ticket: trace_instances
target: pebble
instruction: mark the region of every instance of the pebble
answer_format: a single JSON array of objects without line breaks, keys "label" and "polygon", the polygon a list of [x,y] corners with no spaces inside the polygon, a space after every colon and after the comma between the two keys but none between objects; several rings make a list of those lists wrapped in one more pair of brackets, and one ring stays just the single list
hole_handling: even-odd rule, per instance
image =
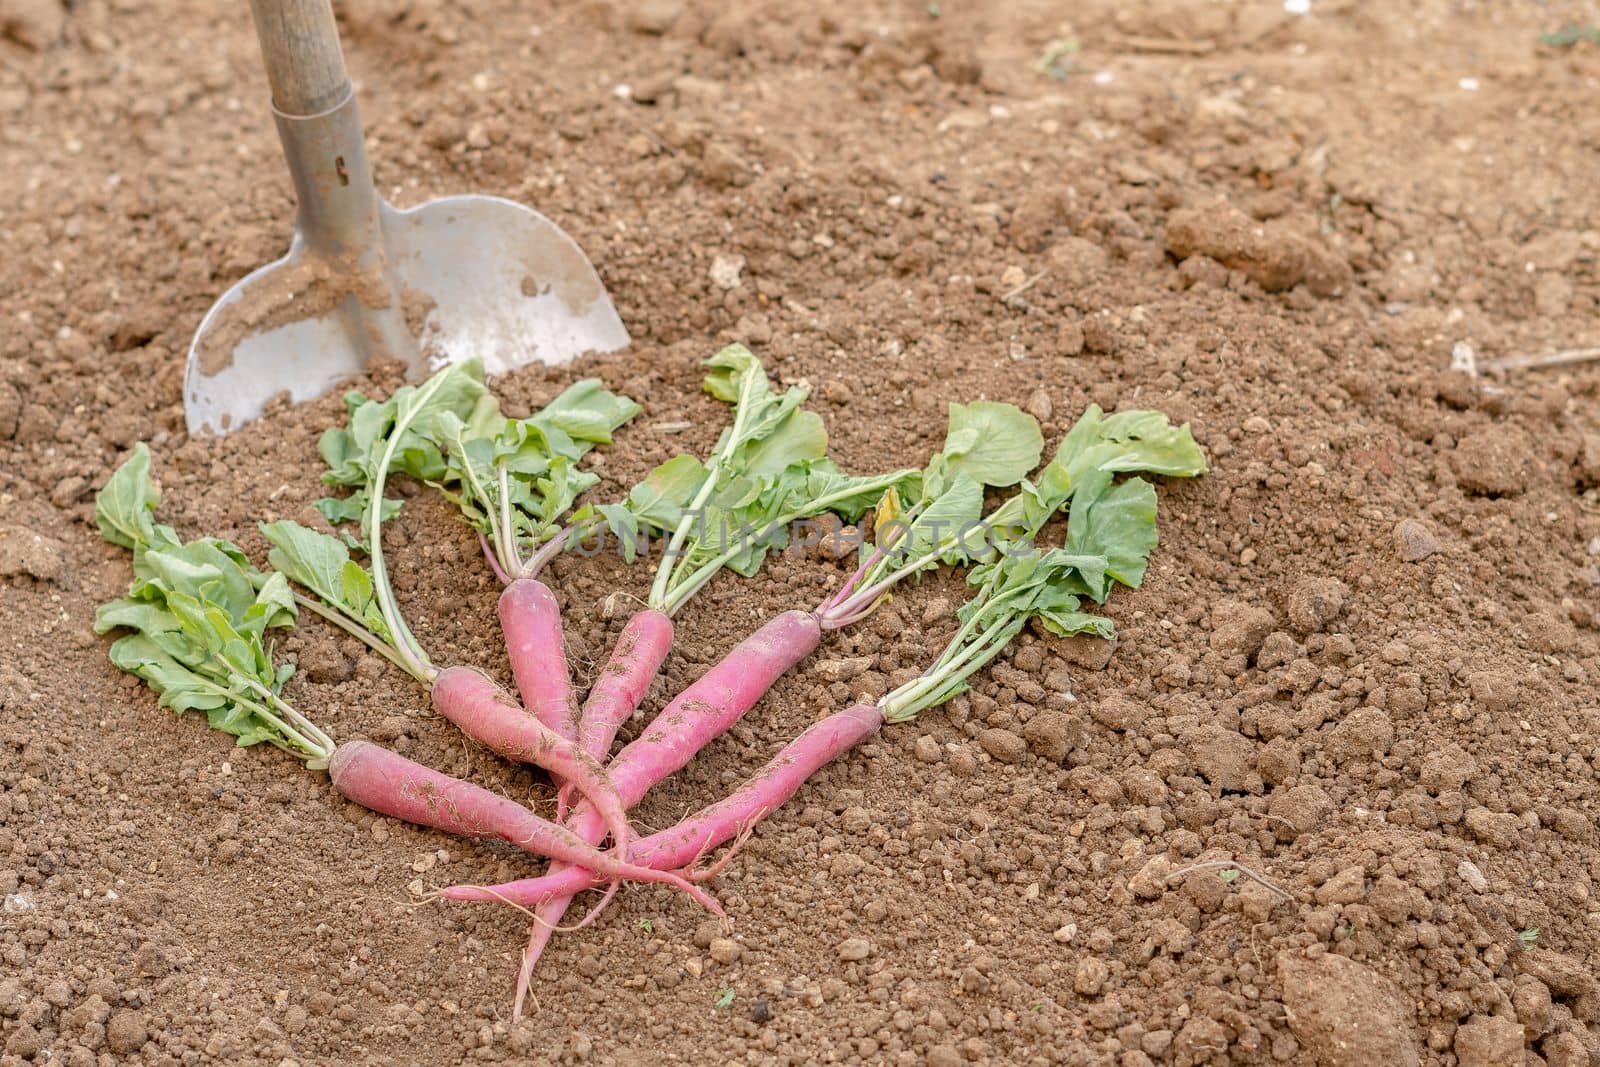
[{"label": "pebble", "polygon": [[1415,519],[1406,519],[1399,522],[1394,529],[1394,533],[1398,554],[1404,562],[1418,562],[1442,551],[1440,543],[1427,526]]},{"label": "pebble", "polygon": [[1213,725],[1198,729],[1185,737],[1185,743],[1192,754],[1197,768],[1202,778],[1223,790],[1242,792],[1259,792],[1263,785],[1256,769],[1256,754],[1254,742],[1234,731]]},{"label": "pebble", "polygon": [[1365,895],[1365,873],[1363,868],[1358,865],[1343,869],[1323,883],[1315,892],[1315,898],[1319,903],[1344,905],[1356,903],[1362,900]]},{"label": "pebble", "polygon": [[826,660],[819,662],[815,668],[816,673],[829,682],[849,681],[870,670],[873,664],[873,656],[859,656],[846,658]]},{"label": "pebble", "polygon": [[709,271],[710,278],[714,285],[723,290],[733,290],[742,284],[742,273],[746,260],[742,255],[730,255],[720,254],[715,256]]},{"label": "pebble", "polygon": [[1101,725],[1120,732],[1138,729],[1145,719],[1146,710],[1143,704],[1129,697],[1113,695],[1091,704],[1089,710],[1091,717]]},{"label": "pebble", "polygon": [[865,959],[871,954],[872,948],[871,943],[865,939],[859,938],[849,938],[839,943],[837,950],[838,958],[843,961],[859,961]]},{"label": "pebble", "polygon": [[637,33],[655,36],[662,36],[670,30],[683,14],[684,6],[681,0],[641,0],[641,2],[628,5],[627,27]]},{"label": "pebble", "polygon": [[940,746],[932,736],[924,734],[918,737],[914,744],[914,756],[920,762],[929,764],[938,762],[941,756]]},{"label": "pebble", "polygon": [[1059,641],[1057,650],[1068,663],[1091,671],[1101,671],[1107,668],[1118,645],[1118,640],[1088,635],[1073,635]]},{"label": "pebble", "polygon": [[1395,732],[1389,716],[1378,708],[1364,707],[1356,710],[1344,718],[1328,736],[1324,746],[1326,752],[1336,762],[1341,764],[1350,760],[1377,757],[1387,752],[1394,739]]},{"label": "pebble", "polygon": [[17,430],[22,406],[21,394],[8,382],[0,381],[0,440],[8,440],[14,436]]},{"label": "pebble", "polygon": [[1087,997],[1097,996],[1102,991],[1109,976],[1109,967],[1101,960],[1093,956],[1080,959],[1074,978],[1074,989],[1079,995]]},{"label": "pebble", "polygon": [[1043,387],[1035,389],[1030,396],[1025,407],[1026,412],[1032,415],[1041,423],[1048,423],[1053,414],[1053,403],[1048,393]]},{"label": "pebble", "polygon": [[1128,884],[1129,891],[1141,899],[1152,900],[1161,896],[1165,892],[1172,869],[1171,861],[1163,854],[1159,853],[1149,859],[1131,879]]},{"label": "pebble", "polygon": [[1468,491],[1488,495],[1514,495],[1522,493],[1527,487],[1534,469],[1532,442],[1525,432],[1513,425],[1466,435],[1458,442],[1451,456],[1451,465],[1461,486]]},{"label": "pebble", "polygon": [[1488,886],[1487,878],[1475,864],[1468,860],[1461,860],[1457,867],[1457,875],[1464,882],[1476,893],[1481,894],[1487,890]]},{"label": "pebble", "polygon": [[1311,633],[1322,629],[1343,613],[1348,596],[1348,588],[1336,578],[1323,576],[1304,579],[1295,585],[1288,597],[1287,612],[1290,623],[1302,633]]},{"label": "pebble", "polygon": [[709,955],[716,962],[723,965],[729,965],[738,961],[742,954],[743,948],[738,942],[728,938],[716,938],[709,944]]},{"label": "pebble", "polygon": [[981,732],[977,739],[980,745],[991,757],[1000,762],[1010,764],[1018,762],[1026,754],[1027,746],[1023,739],[1013,732],[1002,728],[990,728]]},{"label": "pebble", "polygon": [[692,939],[696,947],[709,950],[712,943],[723,935],[724,921],[714,918],[704,920],[697,926]]},{"label": "pebble", "polygon": [[1180,260],[1203,254],[1232,270],[1240,270],[1268,292],[1284,291],[1304,282],[1314,294],[1324,296],[1336,295],[1350,279],[1350,268],[1342,258],[1322,245],[1281,231],[1269,233],[1257,221],[1231,205],[1217,204],[1175,210],[1167,217],[1166,245]]},{"label": "pebble", "polygon": [[1289,952],[1279,952],[1277,960],[1289,1025],[1294,1035],[1310,1052],[1305,1062],[1336,1064],[1385,1064],[1391,1067],[1416,1067],[1420,1059],[1412,1035],[1409,1002],[1392,983],[1367,966],[1331,953],[1309,960]]},{"label": "pebble", "polygon": [[38,580],[49,581],[59,576],[65,565],[64,549],[59,542],[21,526],[0,526],[0,576],[27,575]]},{"label": "pebble", "polygon": [[1521,1025],[1511,1016],[1479,1016],[1474,1017],[1457,1030],[1454,1047],[1459,1067],[1497,1067],[1521,1062],[1523,1058],[1523,1031]]},{"label": "pebble", "polygon": [[1273,615],[1269,610],[1236,600],[1224,600],[1217,603],[1211,613],[1213,627],[1209,642],[1212,649],[1226,656],[1244,655],[1249,656],[1255,653],[1275,627]]},{"label": "pebble", "polygon": [[1024,736],[1029,747],[1034,753],[1042,758],[1058,763],[1065,759],[1082,733],[1081,725],[1063,712],[1046,710],[1036,715],[1024,726]]},{"label": "pebble", "polygon": [[121,1055],[136,1053],[148,1040],[148,1031],[142,1016],[138,1012],[124,1011],[112,1015],[106,1025],[106,1043],[111,1052]]},{"label": "pebble", "polygon": [[65,508],[75,504],[88,485],[87,480],[80,476],[73,475],[61,479],[50,492],[50,502],[58,508]]},{"label": "pebble", "polygon": [[0,4],[0,26],[6,31],[0,36],[7,37],[31,51],[44,51],[63,37],[67,20],[67,7],[58,0],[9,0]]}]

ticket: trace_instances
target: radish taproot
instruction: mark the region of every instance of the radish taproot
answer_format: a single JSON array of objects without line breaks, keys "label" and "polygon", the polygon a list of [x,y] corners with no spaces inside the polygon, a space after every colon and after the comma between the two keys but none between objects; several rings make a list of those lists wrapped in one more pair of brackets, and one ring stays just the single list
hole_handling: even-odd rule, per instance
[{"label": "radish taproot", "polygon": [[[839,629],[867,617],[898,583],[943,563],[964,563],[1029,546],[1049,516],[1069,508],[1068,541],[1080,548],[1093,533],[1114,555],[1104,571],[1091,571],[1098,599],[1105,597],[1107,574],[1134,586],[1143,576],[1143,559],[1154,546],[1154,490],[1140,478],[1112,484],[1118,473],[1139,470],[1174,476],[1192,476],[1205,472],[1205,461],[1187,425],[1175,427],[1160,412],[1132,411],[1108,417],[1092,405],[1069,433],[1034,487],[1024,476],[1037,464],[1043,444],[1035,421],[1010,405],[981,401],[970,405],[952,404],[945,445],[914,482],[901,479],[887,487],[877,510],[879,544],[838,592],[812,612],[820,630]],[[518,1006],[525,995],[531,971],[571,898],[558,894],[536,905],[540,923],[533,929],[518,983]],[[1023,489],[986,517],[981,514],[984,488],[1020,484]],[[508,899],[521,899],[526,895],[513,883],[505,887]],[[902,487],[914,492],[910,506],[899,504]],[[548,878],[567,879],[554,864]]]},{"label": "radish taproot", "polygon": [[526,711],[554,733],[570,742],[577,741],[579,707],[574,695],[565,651],[559,605],[553,592],[543,582],[528,578],[516,578],[502,591],[497,608],[513,677]]},{"label": "radish taproot", "polygon": [[[552,538],[551,544],[575,543],[587,532],[602,528],[617,536],[626,555],[636,549],[641,533],[659,533],[666,542],[644,611],[669,619],[724,568],[746,576],[754,574],[771,551],[786,544],[790,524],[830,511],[853,523],[888,490],[918,478],[914,468],[863,477],[847,475],[826,458],[827,436],[820,417],[802,407],[809,393],[800,387],[776,391],[759,360],[742,345],[731,345],[707,360],[706,391],[733,406],[732,419],[706,461],[679,454],[656,468],[619,504],[584,508],[574,515],[567,536]],[[767,624],[664,709],[643,735],[606,766],[626,806],[636,802],[649,787],[683,766],[696,752],[738,720],[781,675],[811,652],[822,635],[815,619],[807,612],[789,612]],[[541,942],[567,905],[551,900],[539,915],[519,979],[515,1009],[519,1013]],[[607,703],[594,709],[609,719],[590,728],[581,717],[578,735],[610,744],[610,714],[620,717],[621,707]],[[579,804],[567,820],[587,841],[602,830],[592,806]]]},{"label": "radish taproot", "polygon": [[[531,494],[528,482],[510,478],[508,468],[551,476],[559,469],[567,491],[593,477],[570,465],[638,406],[591,383],[580,383],[552,404],[560,418],[506,420],[483,386],[481,367],[471,362],[449,366],[418,386],[406,386],[382,403],[354,393],[347,397],[347,426],[325,432],[320,447],[331,468],[324,480],[353,488],[350,497],[317,502],[329,521],[355,521],[362,536],[351,540],[369,553],[369,569],[353,561],[346,543],[288,520],[260,525],[271,546],[269,564],[315,595],[297,600],[367,643],[430,688],[441,713],[440,672],[407,624],[390,584],[381,528],[400,505],[383,497],[389,476],[397,471],[447,488],[470,481],[480,466],[473,461],[462,467],[436,443],[467,426],[495,428],[492,435],[462,446],[465,455],[495,454],[501,478]],[[560,768],[582,766],[585,757],[576,744],[577,720],[561,641],[558,608],[552,594],[539,582],[523,578],[510,586],[499,607],[513,654],[514,674],[530,706],[526,709],[479,685],[468,703],[456,691],[450,717],[470,735],[494,748],[491,740],[518,737],[520,759],[546,769],[559,784],[564,781]],[[573,784],[583,793],[592,790],[597,805],[615,816],[614,793],[603,786],[603,770]],[[610,828],[626,837],[625,820],[612,820]],[[566,451],[558,455],[541,453],[552,441]]]},{"label": "radish taproot", "polygon": [[[958,610],[959,628],[930,668],[871,705],[852,706],[815,724],[786,746],[766,765],[730,795],[675,826],[639,840],[628,855],[632,863],[679,869],[751,828],[792,796],[815,771],[876,733],[883,724],[904,722],[966,690],[969,678],[995,659],[1031,619],[1053,636],[1088,634],[1108,638],[1115,634],[1111,619],[1081,610],[1085,599],[1104,602],[1113,582],[1137,587],[1155,543],[1153,510],[1128,523],[1086,516],[1078,547],[1098,550],[1086,553],[1063,548],[1045,551],[1020,540],[995,547],[990,560],[973,567],[968,581],[978,592]],[[508,902],[530,907],[565,898],[601,882],[585,872],[553,868],[547,875],[490,887],[458,886],[442,891],[447,900]],[[1120,513],[1120,502],[1101,495],[1079,502],[1088,511],[1105,505]]]},{"label": "radish taproot", "polygon": [[625,860],[627,851],[603,852],[564,827],[536,815],[523,805],[475,784],[440,773],[367,741],[355,741],[340,745],[326,756],[331,781],[338,793],[368,809],[418,825],[431,827],[469,838],[498,838],[537,856],[560,859],[609,881],[625,880],[662,883],[684,891],[709,910],[721,915],[722,908],[710,895],[676,872],[646,867]]},{"label": "radish taproot", "polygon": [[[337,791],[371,810],[469,837],[498,837],[532,853],[577,864],[606,878],[659,882],[681,889],[712,910],[720,910],[713,898],[680,875],[628,864],[625,829],[614,854],[482,787],[436,772],[367,741],[339,745],[281,696],[294,667],[275,667],[265,637],[268,630],[293,626],[297,608],[283,573],[258,571],[234,544],[210,538],[183,543],[170,528],[155,525],[152,514],[160,497],[149,477],[149,452],[142,444],[114,475],[97,500],[97,519],[110,540],[134,549],[134,581],[127,596],[101,606],[96,616],[96,631],[131,630],[111,645],[111,661],[146,681],[165,705],[177,711],[204,710],[210,726],[234,736],[240,746],[268,742],[302,759],[312,769],[328,769]],[[495,698],[492,682],[474,689],[469,671],[441,672],[445,702],[472,711]],[[575,766],[568,768],[579,785],[594,784]],[[623,819],[613,792],[610,809],[616,820]],[[583,756],[594,777],[602,778],[593,760]]]},{"label": "radish taproot", "polygon": [[487,748],[509,759],[542,767],[573,787],[592,804],[617,848],[625,850],[631,836],[624,807],[611,780],[598,761],[569,740],[563,738],[524,711],[497,683],[475,668],[457,666],[440,671],[432,686],[433,703],[440,714]]},{"label": "radish taproot", "polygon": [[[875,733],[883,723],[883,710],[873,705],[855,705],[815,723],[782,748],[770,762],[728,796],[669,828],[636,840],[628,855],[630,862],[661,869],[681,870],[746,830],[787,801],[817,770]],[[457,886],[443,889],[443,898],[462,901],[509,902],[532,908],[551,897],[569,896],[605,883],[580,867],[563,867],[546,875],[493,887]]]},{"label": "radish taproot", "polygon": [[[593,683],[579,718],[578,745],[583,752],[597,760],[606,760],[619,729],[635,712],[670,651],[674,630],[672,618],[661,611],[647,608],[634,614],[619,635],[609,659]],[[570,807],[572,786],[564,784],[558,794],[558,812],[564,817]]]}]

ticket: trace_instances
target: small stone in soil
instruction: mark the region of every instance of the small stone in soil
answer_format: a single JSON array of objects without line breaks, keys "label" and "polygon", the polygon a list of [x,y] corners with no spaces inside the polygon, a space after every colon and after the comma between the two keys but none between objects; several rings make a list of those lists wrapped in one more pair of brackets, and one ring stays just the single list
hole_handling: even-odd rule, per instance
[{"label": "small stone in soil", "polygon": [[838,958],[843,961],[859,961],[867,958],[871,952],[871,944],[867,940],[859,938],[852,938],[842,941],[837,948]]},{"label": "small stone in soil", "polygon": [[1027,746],[1023,739],[1010,730],[999,728],[991,728],[981,732],[978,737],[979,743],[990,756],[1000,762],[1009,764],[1018,762],[1026,752]]},{"label": "small stone in soil", "polygon": [[64,550],[59,542],[21,526],[0,526],[0,576],[26,575],[44,581],[52,580],[60,575],[65,565]]},{"label": "small stone in soil", "polygon": [[1418,562],[1442,551],[1441,546],[1437,539],[1423,523],[1414,519],[1404,519],[1397,524],[1394,532],[1398,554],[1404,562]]}]

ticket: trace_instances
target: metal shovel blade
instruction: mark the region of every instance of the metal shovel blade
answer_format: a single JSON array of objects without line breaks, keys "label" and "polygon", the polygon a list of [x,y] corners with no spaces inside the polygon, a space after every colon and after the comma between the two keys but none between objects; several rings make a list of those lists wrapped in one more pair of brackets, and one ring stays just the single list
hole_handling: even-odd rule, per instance
[{"label": "metal shovel blade", "polygon": [[406,361],[414,378],[447,363],[479,357],[491,375],[530,363],[561,364],[585,353],[612,351],[628,345],[629,337],[592,265],[571,238],[538,212],[499,197],[472,195],[442,198],[403,212],[379,203],[383,263],[378,272],[352,271],[320,254],[298,234],[287,256],[248,275],[224,294],[201,322],[189,353],[185,387],[187,425],[191,434],[226,433],[260,416],[269,399],[285,391],[294,403],[320,396],[363,370],[372,358],[389,357]]},{"label": "metal shovel blade", "polygon": [[185,382],[186,421],[190,434],[226,433],[260,416],[270,398],[286,392],[294,403],[319,396],[379,358],[401,359],[414,379],[445,364],[478,356],[491,374],[534,362],[559,365],[587,352],[607,352],[626,346],[630,339],[592,265],[572,239],[542,214],[508,200],[486,195],[451,196],[404,211],[389,207],[374,191],[353,91],[341,103],[312,117],[274,113],[299,204],[295,236],[287,256],[251,273],[224,294],[203,320],[190,347]]}]

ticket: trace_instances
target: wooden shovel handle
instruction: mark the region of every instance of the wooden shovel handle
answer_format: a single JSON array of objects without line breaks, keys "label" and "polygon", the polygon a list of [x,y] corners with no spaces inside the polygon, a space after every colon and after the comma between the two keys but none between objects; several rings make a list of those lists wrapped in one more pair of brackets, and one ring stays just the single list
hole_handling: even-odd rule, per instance
[{"label": "wooden shovel handle", "polygon": [[330,0],[250,0],[274,106],[284,114],[301,117],[322,114],[342,102],[350,88],[336,24]]}]

